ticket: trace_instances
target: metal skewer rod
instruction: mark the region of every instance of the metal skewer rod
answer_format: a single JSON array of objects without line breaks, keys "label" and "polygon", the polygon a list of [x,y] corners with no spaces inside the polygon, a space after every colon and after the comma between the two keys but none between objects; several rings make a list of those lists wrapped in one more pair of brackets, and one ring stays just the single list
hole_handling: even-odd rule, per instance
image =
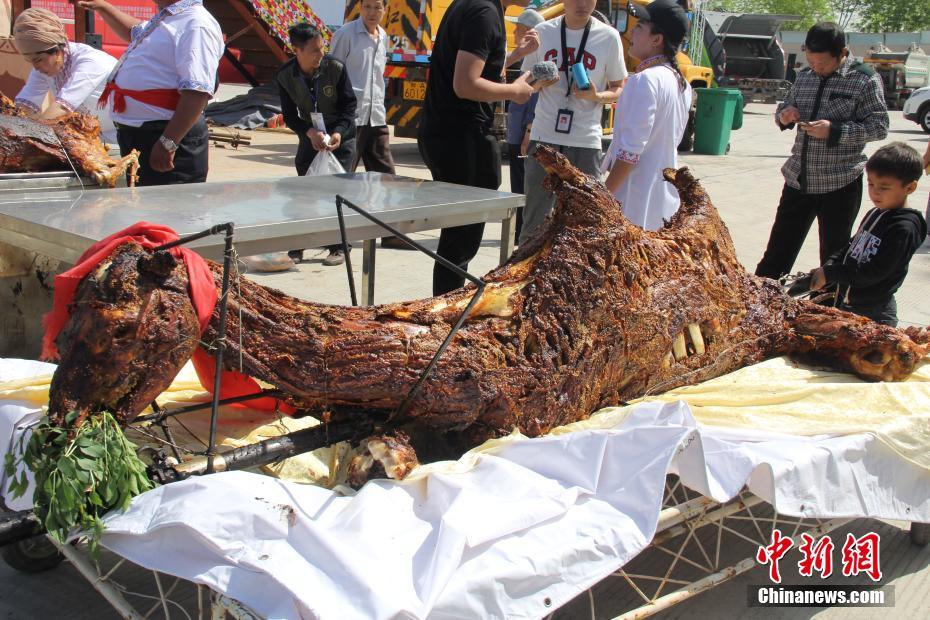
[{"label": "metal skewer rod", "polygon": [[346,206],[367,219],[401,239],[409,246],[422,252],[443,266],[475,284],[476,291],[426,367],[421,373],[417,381],[394,412],[390,416],[389,421],[404,413],[437,364],[440,358],[482,295],[486,284],[483,279],[473,275],[447,259],[426,248],[403,233],[338,194],[336,202],[343,247],[345,252],[351,298],[353,306],[357,305],[354,281],[348,254],[346,235],[342,207]]},{"label": "metal skewer rod", "polygon": [[176,240],[157,247],[152,250],[154,252],[162,251],[200,239],[205,237],[219,234],[225,232],[229,238],[229,243],[231,243],[231,239],[233,227],[233,223],[229,222],[224,224],[216,225],[206,230],[182,237]]},{"label": "metal skewer rod", "polygon": [[206,466],[208,473],[213,473],[216,450],[215,444],[217,428],[221,385],[223,356],[226,346],[225,338],[228,307],[228,296],[230,285],[230,273],[233,254],[233,237],[234,229],[232,221],[221,226],[226,232],[225,239],[223,273],[220,301],[218,334],[214,344],[216,349],[212,407]]},{"label": "metal skewer rod", "polygon": [[[200,403],[188,405],[168,410],[158,408],[155,413],[139,416],[132,420],[132,423],[152,422],[156,423],[168,418],[209,408],[211,407],[212,401],[209,403]],[[218,400],[218,405],[222,406],[239,403],[266,397],[277,397],[282,395],[281,391],[277,389],[264,389],[259,392],[252,394],[222,399]],[[158,406],[153,402],[153,409]]]}]

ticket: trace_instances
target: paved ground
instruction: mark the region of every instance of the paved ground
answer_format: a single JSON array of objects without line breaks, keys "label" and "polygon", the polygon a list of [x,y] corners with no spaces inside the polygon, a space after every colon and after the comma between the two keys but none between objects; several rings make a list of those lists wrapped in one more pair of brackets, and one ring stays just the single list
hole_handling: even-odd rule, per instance
[{"label": "paved ground", "polygon": [[[754,104],[748,106],[743,128],[733,135],[730,154],[720,157],[685,155],[681,161],[695,170],[730,229],[741,261],[751,271],[763,252],[783,181],[778,171],[789,150],[793,132],[778,132],[771,119],[773,106]],[[852,531],[860,535],[873,528],[881,531],[883,538],[882,556],[887,582],[896,586],[896,604],[892,610],[799,608],[761,611],[746,606],[746,585],[765,583],[766,575],[760,568],[659,616],[669,618],[711,617],[864,619],[888,615],[895,618],[927,618],[930,614],[925,594],[930,584],[930,551],[910,545],[901,524],[859,520],[839,532]],[[83,583],[73,568],[65,564],[52,572],[33,576],[18,574],[0,563],[0,615],[10,618],[107,618],[115,616],[88,584]],[[235,149],[215,147],[211,152],[211,180],[262,178],[292,175],[296,138],[289,133],[251,132],[252,144]],[[323,251],[307,253],[309,259],[287,273],[253,275],[256,280],[304,298],[328,303],[349,303],[344,269],[321,266]],[[414,252],[379,249],[377,302],[386,302],[430,295],[431,266],[428,259]],[[901,323],[930,324],[930,306],[922,302],[930,291],[930,246],[925,245],[911,263],[911,272],[898,297]],[[411,140],[394,140],[393,149],[400,174],[429,178]],[[500,242],[500,225],[488,225],[480,253],[471,266],[472,273],[483,274],[496,264]],[[906,141],[922,152],[928,139],[915,124],[903,120],[900,112],[893,112],[889,140]],[[795,268],[807,270],[816,266],[817,236],[812,231]],[[930,178],[924,178],[913,201],[913,207],[923,209],[930,189]],[[435,248],[437,233],[433,232],[416,235]],[[590,617],[580,607],[558,617]],[[617,611],[599,607],[597,617],[608,617]],[[506,168],[503,189],[508,189]],[[848,583],[841,576],[833,582]]]}]

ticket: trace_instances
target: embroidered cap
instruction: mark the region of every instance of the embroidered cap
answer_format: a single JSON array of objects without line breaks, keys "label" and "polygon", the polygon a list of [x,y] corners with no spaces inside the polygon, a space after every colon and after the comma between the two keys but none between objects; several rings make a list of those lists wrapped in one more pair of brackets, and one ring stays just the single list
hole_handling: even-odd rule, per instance
[{"label": "embroidered cap", "polygon": [[533,9],[526,9],[518,17],[506,16],[506,20],[531,29],[534,28],[545,21],[544,17],[537,11]]}]

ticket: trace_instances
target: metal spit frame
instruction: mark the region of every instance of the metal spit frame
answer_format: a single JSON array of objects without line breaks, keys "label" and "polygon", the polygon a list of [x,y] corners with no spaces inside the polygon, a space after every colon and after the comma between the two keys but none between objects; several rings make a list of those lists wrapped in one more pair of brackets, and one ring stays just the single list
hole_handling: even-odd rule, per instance
[{"label": "metal spit frame", "polygon": [[[666,492],[653,539],[643,553],[651,552],[668,557],[668,565],[655,561],[640,568],[635,564],[636,557],[584,592],[571,602],[547,616],[547,620],[553,620],[579,613],[589,613],[591,617],[612,617],[616,620],[637,620],[657,614],[760,566],[755,556],[755,550],[770,543],[772,530],[778,528],[797,546],[802,542],[801,535],[806,534],[816,538],[843,526],[854,519],[836,518],[830,519],[795,517],[779,514],[766,502],[745,488],[729,502],[719,503],[688,489],[674,475],[666,479]],[[616,609],[617,599],[629,602]]]},{"label": "metal spit frame", "polygon": [[[255,394],[226,399],[219,399],[222,361],[226,345],[226,325],[230,272],[234,258],[233,223],[222,224],[159,247],[155,251],[166,250],[214,234],[225,233],[223,280],[220,302],[220,321],[217,338],[212,345],[216,365],[211,412],[210,434],[205,459],[195,459],[182,463],[171,463],[162,457],[150,470],[154,478],[163,483],[179,480],[190,476],[244,468],[274,462],[294,455],[355,438],[361,430],[367,433],[379,424],[387,424],[404,413],[427,379],[477,303],[486,287],[484,281],[437,254],[341,195],[335,197],[342,247],[346,257],[345,263],[352,306],[359,306],[349,250],[343,208],[350,209],[402,240],[412,248],[421,252],[474,284],[476,291],[433,356],[399,406],[382,419],[375,413],[370,425],[360,427],[358,422],[335,422],[299,431],[232,450],[218,456],[216,450],[216,431],[219,405],[248,401],[268,396],[280,396],[280,390],[263,390]],[[139,422],[149,421],[160,428],[171,447],[178,462],[181,458],[166,422],[167,418],[205,409],[207,405],[192,405],[168,411],[160,409],[156,403],[152,404],[155,413],[137,418]],[[359,415],[373,416],[370,412],[359,412]]]},{"label": "metal spit frame", "polygon": [[[219,308],[219,322],[216,339],[211,343],[215,364],[212,399],[209,405],[191,405],[172,410],[163,410],[153,401],[154,414],[138,417],[137,421],[149,421],[160,428],[174,451],[177,461],[181,458],[166,422],[168,418],[209,408],[211,415],[208,445],[203,459],[173,464],[163,457],[150,468],[150,475],[163,483],[180,480],[193,475],[209,474],[217,471],[217,460],[221,460],[220,470],[240,469],[270,462],[353,438],[359,431],[358,424],[336,423],[320,425],[232,450],[222,455],[216,453],[216,436],[220,405],[243,402],[263,397],[280,395],[280,390],[262,390],[255,394],[220,400],[222,364],[226,346],[226,327],[232,263],[235,258],[233,222],[228,222],[156,247],[152,252],[165,251],[211,235],[224,234],[223,272]],[[414,385],[397,408],[383,422],[388,422],[404,412],[430,374],[483,293],[485,282],[423,246],[340,195],[336,195],[336,202],[342,246],[346,256],[346,266],[352,306],[358,305],[342,208],[348,207],[476,285],[476,291]],[[159,607],[158,603],[144,615],[139,614],[126,600],[120,589],[109,582],[109,576],[126,561],[122,560],[105,574],[74,546],[53,541],[57,548],[124,618],[147,618]],[[0,526],[0,536],[6,544],[40,534],[43,528],[30,510],[6,514]],[[256,618],[256,614],[237,602],[215,593],[212,600],[212,617],[219,618],[228,613],[237,618]],[[176,579],[171,589],[166,592],[157,571],[152,571],[159,593],[161,606],[168,618],[168,596],[180,580]],[[198,585],[198,617],[203,613]]]},{"label": "metal spit frame", "polygon": [[[154,413],[136,418],[136,422],[150,422],[161,430],[174,453],[171,460],[161,452],[149,470],[149,476],[162,484],[181,480],[191,476],[247,468],[270,463],[337,443],[357,438],[360,432],[370,434],[378,424],[387,424],[405,411],[424,383],[482,295],[485,287],[484,281],[430,250],[342,196],[335,197],[342,246],[346,256],[347,279],[353,307],[358,305],[342,208],[347,207],[474,284],[476,291],[416,382],[396,410],[381,417],[371,412],[358,412],[360,416],[366,416],[370,424],[360,426],[358,421],[328,423],[273,438],[218,454],[216,450],[216,434],[220,406],[281,394],[280,390],[262,390],[254,394],[224,399],[220,398],[222,364],[226,346],[226,327],[231,271],[235,255],[233,222],[226,222],[157,247],[152,252],[165,251],[213,235],[224,234],[223,273],[219,307],[219,320],[217,340],[210,344],[215,361],[212,398],[209,404],[187,406],[165,411],[152,402]],[[197,458],[183,462],[171,432],[166,422],[168,418],[207,409],[211,411],[209,437],[206,451]],[[30,510],[4,514],[0,526],[0,544],[6,544],[41,534],[44,530]]]}]

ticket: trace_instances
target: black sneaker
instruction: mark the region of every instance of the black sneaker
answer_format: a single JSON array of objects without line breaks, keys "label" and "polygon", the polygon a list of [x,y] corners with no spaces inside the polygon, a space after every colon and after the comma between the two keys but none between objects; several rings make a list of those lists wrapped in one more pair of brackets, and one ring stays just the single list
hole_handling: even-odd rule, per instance
[{"label": "black sneaker", "polygon": [[343,251],[340,247],[340,249],[334,249],[330,251],[329,255],[322,260],[322,264],[325,266],[335,266],[339,265],[344,264],[345,260],[345,256]]},{"label": "black sneaker", "polygon": [[295,262],[299,262],[303,261],[303,254],[304,250],[289,250],[288,253],[288,257],[295,261]]}]

